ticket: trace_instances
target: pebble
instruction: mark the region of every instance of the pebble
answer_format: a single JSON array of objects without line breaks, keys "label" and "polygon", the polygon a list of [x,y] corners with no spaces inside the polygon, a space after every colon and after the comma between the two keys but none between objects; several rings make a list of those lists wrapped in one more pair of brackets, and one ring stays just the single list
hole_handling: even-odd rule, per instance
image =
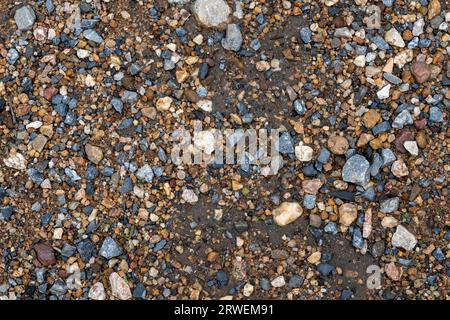
[{"label": "pebble", "polygon": [[125,281],[118,273],[114,272],[110,274],[109,279],[111,288],[111,292],[113,296],[121,300],[130,300],[132,297],[131,291],[128,285]]},{"label": "pebble", "polygon": [[275,223],[279,226],[285,226],[293,222],[299,218],[302,215],[303,211],[300,205],[296,202],[283,202],[280,206],[272,211],[272,213]]},{"label": "pebble", "polygon": [[399,247],[405,249],[406,251],[410,251],[416,246],[417,242],[417,241],[414,235],[410,232],[403,226],[402,225],[398,225],[394,234],[391,240],[391,244],[395,247]]},{"label": "pebble", "polygon": [[391,213],[397,211],[399,206],[400,200],[400,198],[398,197],[393,197],[395,198],[391,198],[384,201],[380,204],[380,212],[385,213]]},{"label": "pebble", "polygon": [[345,203],[339,207],[339,223],[347,227],[349,226],[356,220],[357,216],[357,207],[354,205],[349,203]]},{"label": "pebble", "polygon": [[405,141],[403,144],[404,147],[411,155],[418,156],[419,152],[418,146],[416,142],[417,141]]},{"label": "pebble", "polygon": [[36,251],[37,257],[37,258],[42,265],[46,267],[56,264],[56,257],[55,257],[53,248],[47,244],[43,243],[36,243],[38,244],[34,245],[34,250]]},{"label": "pebble", "polygon": [[425,82],[430,78],[431,74],[431,68],[425,62],[419,61],[417,61],[413,63],[411,67],[411,71],[413,75],[417,82],[417,83],[421,84]]},{"label": "pebble", "polygon": [[94,300],[105,300],[106,298],[105,290],[103,284],[100,282],[98,282],[91,286],[91,287],[88,294],[89,299]]},{"label": "pebble", "polygon": [[398,178],[404,177],[409,175],[409,171],[406,165],[402,159],[400,159],[393,162],[391,168],[391,172]]},{"label": "pebble", "polygon": [[239,26],[236,24],[228,24],[226,32],[226,36],[222,41],[222,46],[227,50],[238,51],[241,47],[243,40],[241,32]]},{"label": "pebble", "polygon": [[184,189],[182,195],[182,199],[188,203],[193,204],[195,204],[197,201],[198,203],[198,197],[193,190],[189,189]]},{"label": "pebble", "polygon": [[17,26],[17,27],[20,31],[29,30],[32,28],[36,19],[36,16],[34,11],[31,7],[27,5],[20,8],[16,10],[14,17],[15,22]]},{"label": "pebble", "polygon": [[223,0],[196,0],[193,6],[193,11],[200,22],[209,27],[216,27],[228,21],[228,19],[230,12],[230,8],[227,3]]},{"label": "pebble", "polygon": [[329,138],[328,141],[327,145],[329,150],[334,154],[338,155],[342,155],[346,153],[349,148],[348,140],[344,137],[335,135]]},{"label": "pebble", "polygon": [[364,156],[358,155],[354,155],[347,160],[343,168],[342,173],[342,178],[344,181],[356,184],[363,186],[367,185],[370,179],[370,165]]},{"label": "pebble", "polygon": [[303,162],[307,162],[312,160],[314,151],[310,146],[304,145],[301,142],[299,145],[295,147],[295,155],[297,159]]},{"label": "pebble", "polygon": [[279,288],[285,286],[285,280],[284,276],[279,276],[275,278],[274,278],[271,282],[272,287]]},{"label": "pebble", "polygon": [[99,164],[100,162],[103,158],[103,154],[102,150],[98,147],[91,144],[86,144],[85,148],[86,154],[89,160],[95,164]]},{"label": "pebble", "polygon": [[402,48],[405,47],[405,43],[401,35],[395,28],[391,28],[385,33],[384,38],[387,43],[394,46]]},{"label": "pebble", "polygon": [[106,237],[100,249],[99,254],[108,260],[114,257],[116,257],[122,254],[122,248],[117,244],[115,240],[110,237]]}]

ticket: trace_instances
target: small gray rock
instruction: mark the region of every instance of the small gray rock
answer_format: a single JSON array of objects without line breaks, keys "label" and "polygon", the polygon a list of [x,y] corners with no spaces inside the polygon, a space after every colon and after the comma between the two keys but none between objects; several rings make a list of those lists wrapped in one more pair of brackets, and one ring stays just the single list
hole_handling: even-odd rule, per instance
[{"label": "small gray rock", "polygon": [[383,213],[391,213],[397,210],[399,206],[400,201],[399,197],[393,197],[395,198],[391,198],[384,201],[380,204],[380,211]]},{"label": "small gray rock", "polygon": [[352,183],[359,185],[364,186],[369,182],[370,176],[370,165],[364,156],[359,155],[355,155],[350,158],[346,162],[342,171],[342,177],[344,181]]},{"label": "small gray rock", "polygon": [[99,251],[100,255],[107,259],[112,259],[110,258],[116,257],[122,254],[122,248],[117,244],[115,240],[110,237],[106,237]]},{"label": "small gray rock", "polygon": [[30,30],[35,22],[36,16],[34,11],[29,5],[22,7],[17,10],[14,17],[16,25],[17,25],[18,29],[22,31],[25,30]]},{"label": "small gray rock", "polygon": [[222,44],[223,48],[227,50],[238,51],[241,47],[243,41],[241,32],[239,26],[236,24],[229,24],[227,27],[226,36],[223,40],[222,38]]},{"label": "small gray rock", "polygon": [[148,183],[152,182],[154,175],[153,171],[149,165],[147,164],[146,164],[143,166],[138,170],[136,175],[138,179],[144,181]]},{"label": "small gray rock", "polygon": [[104,39],[94,30],[92,29],[88,29],[83,32],[84,37],[89,41],[95,42],[95,43],[99,44],[103,43]]},{"label": "small gray rock", "polygon": [[392,151],[393,150],[387,149],[383,149],[382,148],[381,153],[383,160],[383,164],[384,166],[388,165],[392,163],[396,160],[396,156],[395,155]]},{"label": "small gray rock", "polygon": [[394,120],[392,127],[397,129],[401,129],[406,125],[414,124],[413,123],[413,119],[411,115],[408,110],[403,110]]}]

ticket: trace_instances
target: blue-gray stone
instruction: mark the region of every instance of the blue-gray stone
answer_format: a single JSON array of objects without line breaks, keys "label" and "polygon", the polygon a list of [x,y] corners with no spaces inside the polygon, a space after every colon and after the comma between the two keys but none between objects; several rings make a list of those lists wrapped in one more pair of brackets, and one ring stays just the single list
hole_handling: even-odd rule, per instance
[{"label": "blue-gray stone", "polygon": [[75,182],[76,181],[81,180],[81,178],[77,173],[75,170],[69,168],[65,168],[65,173],[71,181]]},{"label": "blue-gray stone", "polygon": [[328,276],[336,274],[336,269],[333,265],[326,263],[320,263],[317,267],[317,269],[319,272],[321,276]]},{"label": "blue-gray stone", "polygon": [[100,249],[99,254],[105,258],[108,259],[112,259],[110,258],[116,257],[122,254],[122,248],[117,244],[115,240],[108,236],[109,237],[106,237]]},{"label": "blue-gray stone", "polygon": [[57,279],[51,288],[50,287],[50,292],[55,295],[59,296],[64,295],[67,291],[68,289],[66,284],[63,280],[59,279],[58,280]]},{"label": "blue-gray stone", "polygon": [[396,159],[396,157],[392,150],[388,149],[383,149],[382,148],[381,153],[383,160],[383,166],[389,165],[393,163]]},{"label": "blue-gray stone", "polygon": [[303,27],[300,31],[300,37],[303,42],[303,43],[307,44],[311,42],[311,38],[312,34],[311,30],[307,27]]},{"label": "blue-gray stone", "polygon": [[255,51],[257,51],[261,48],[261,44],[259,40],[260,39],[254,39],[250,42],[249,47]]},{"label": "blue-gray stone", "polygon": [[281,134],[279,141],[279,152],[283,154],[290,154],[294,153],[294,147],[293,143],[292,138],[288,132],[285,132]]},{"label": "blue-gray stone", "polygon": [[52,0],[46,0],[45,4],[47,13],[51,14],[54,11],[55,7]]},{"label": "blue-gray stone", "polygon": [[121,114],[123,110],[123,103],[120,99],[113,97],[115,98],[112,98],[110,103],[113,108],[119,113]]},{"label": "blue-gray stone", "polygon": [[322,148],[319,155],[317,159],[319,162],[323,164],[327,163],[329,159],[331,154],[329,150],[325,148]]},{"label": "blue-gray stone", "polygon": [[389,121],[385,121],[377,125],[372,128],[372,131],[374,135],[378,135],[381,133],[383,133],[388,131],[391,129],[391,125],[390,125]]},{"label": "blue-gray stone", "polygon": [[29,168],[27,172],[29,177],[33,182],[37,184],[41,184],[45,179],[44,175],[37,170],[33,168]]},{"label": "blue-gray stone", "polygon": [[370,39],[379,49],[383,50],[387,50],[391,47],[389,45],[382,37],[378,36],[373,36],[375,37],[371,37]]},{"label": "blue-gray stone", "polygon": [[89,41],[95,42],[95,43],[99,44],[103,43],[104,39],[94,30],[92,29],[88,29],[83,32],[83,36]]},{"label": "blue-gray stone", "polygon": [[353,232],[352,244],[355,248],[362,249],[364,246],[364,240],[363,240],[361,232],[359,228],[355,228]]},{"label": "blue-gray stone", "polygon": [[347,160],[342,171],[342,178],[344,181],[352,183],[363,186],[367,185],[370,179],[370,165],[364,156],[356,154]]},{"label": "blue-gray stone", "polygon": [[157,252],[163,249],[167,243],[167,240],[163,240],[159,241],[154,247],[153,250],[155,252]]},{"label": "blue-gray stone", "polygon": [[36,16],[34,11],[31,7],[27,5],[22,7],[17,10],[16,11],[14,17],[15,22],[19,30],[23,31],[24,30],[30,30],[35,22]]},{"label": "blue-gray stone", "polygon": [[229,24],[227,27],[226,36],[221,42],[223,48],[227,50],[238,51],[241,47],[243,40],[241,32],[239,26],[236,24]]},{"label": "blue-gray stone", "polygon": [[404,126],[413,124],[413,119],[411,115],[408,110],[403,110],[403,111],[399,113],[396,117],[393,122],[392,127],[398,129],[402,129]]},{"label": "blue-gray stone", "polygon": [[69,257],[70,257],[75,253],[76,249],[77,248],[69,244],[65,243],[62,249],[61,250],[61,255],[68,258]]},{"label": "blue-gray stone", "polygon": [[325,225],[324,230],[327,233],[329,233],[334,235],[337,234],[338,231],[336,223],[330,221]]},{"label": "blue-gray stone", "polygon": [[298,288],[303,284],[304,278],[298,275],[293,275],[290,279],[288,283],[288,287],[291,288]]},{"label": "blue-gray stone", "polygon": [[125,103],[129,103],[132,104],[136,102],[138,98],[138,96],[137,92],[125,90],[121,100]]},{"label": "blue-gray stone", "polygon": [[440,248],[438,248],[434,250],[432,254],[434,258],[440,262],[444,261],[445,259],[445,254],[444,256],[442,249]]},{"label": "blue-gray stone", "polygon": [[144,181],[148,183],[152,182],[154,176],[153,171],[149,165],[147,164],[143,166],[138,170],[136,175],[138,179]]},{"label": "blue-gray stone", "polygon": [[124,182],[120,188],[119,191],[121,193],[127,193],[131,192],[133,188],[133,184],[131,178],[128,176],[127,176],[124,181]]},{"label": "blue-gray stone", "polygon": [[441,110],[437,107],[434,106],[430,108],[429,113],[429,120],[432,122],[443,122],[443,114]]},{"label": "blue-gray stone", "polygon": [[95,247],[93,243],[88,239],[85,239],[77,244],[76,246],[81,258],[83,262],[87,263],[94,255],[95,251]]},{"label": "blue-gray stone", "polygon": [[314,209],[316,202],[316,196],[314,195],[306,194],[304,197],[303,202],[303,206],[307,209],[311,210]]},{"label": "blue-gray stone", "polygon": [[374,153],[373,158],[373,160],[370,168],[370,172],[371,176],[376,176],[379,172],[381,168],[383,165],[383,161],[382,157],[377,153]]},{"label": "blue-gray stone", "polygon": [[14,208],[11,206],[7,206],[3,207],[0,207],[0,220],[9,220],[11,217],[14,211]]},{"label": "blue-gray stone", "polygon": [[384,201],[380,204],[380,212],[385,213],[390,213],[394,212],[398,209],[400,201],[400,198],[398,197],[393,197],[395,198],[391,198]]},{"label": "blue-gray stone", "polygon": [[294,109],[298,115],[304,115],[307,111],[306,105],[304,101],[300,99],[296,99],[293,104]]},{"label": "blue-gray stone", "polygon": [[7,56],[6,58],[8,63],[13,64],[19,59],[19,54],[17,50],[13,48],[12,48],[8,50]]},{"label": "blue-gray stone", "polygon": [[146,290],[145,286],[141,283],[138,283],[134,289],[133,292],[133,297],[135,298],[144,299],[146,294]]}]

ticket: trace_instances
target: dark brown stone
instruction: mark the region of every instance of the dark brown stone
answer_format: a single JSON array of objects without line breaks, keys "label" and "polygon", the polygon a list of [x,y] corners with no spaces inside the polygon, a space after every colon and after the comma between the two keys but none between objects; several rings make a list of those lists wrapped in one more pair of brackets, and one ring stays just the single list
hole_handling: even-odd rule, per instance
[{"label": "dark brown stone", "polygon": [[51,246],[43,243],[39,243],[34,246],[34,249],[37,255],[37,257],[40,263],[44,266],[49,266],[55,264],[56,264],[56,260],[53,249]]}]

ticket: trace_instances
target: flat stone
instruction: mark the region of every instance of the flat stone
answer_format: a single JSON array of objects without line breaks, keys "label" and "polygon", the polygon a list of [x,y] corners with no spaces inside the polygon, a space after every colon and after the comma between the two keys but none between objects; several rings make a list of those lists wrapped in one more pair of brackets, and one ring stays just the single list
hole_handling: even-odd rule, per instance
[{"label": "flat stone", "polygon": [[197,202],[198,201],[198,197],[192,189],[187,189],[187,188],[183,190],[182,196],[183,200],[187,202],[188,203],[193,204]]},{"label": "flat stone", "polygon": [[380,206],[380,211],[383,213],[390,213],[394,212],[398,209],[400,201],[400,198],[398,197],[393,197],[395,198],[388,199],[382,202]]},{"label": "flat stone", "polygon": [[403,145],[404,147],[411,155],[418,156],[419,152],[418,146],[416,141],[405,141]]},{"label": "flat stone", "polygon": [[129,300],[132,298],[132,294],[130,289],[128,285],[125,281],[118,273],[114,272],[110,274],[109,279],[111,287],[111,292],[113,296],[121,300]]},{"label": "flat stone", "polygon": [[412,250],[416,245],[417,243],[415,236],[404,227],[402,225],[398,225],[394,234],[391,240],[391,242],[392,246],[396,247],[400,247],[408,251]]},{"label": "flat stone", "polygon": [[369,182],[370,176],[370,165],[364,156],[359,155],[355,155],[350,158],[346,162],[342,171],[342,178],[344,181],[364,186]]},{"label": "flat stone", "polygon": [[336,135],[334,135],[329,138],[327,143],[328,147],[328,148],[333,154],[342,155],[346,153],[349,147],[348,140],[344,137]]},{"label": "flat stone", "polygon": [[10,153],[8,157],[3,159],[4,164],[8,167],[18,170],[26,170],[27,166],[27,162],[25,158],[22,154],[18,153]]},{"label": "flat stone", "polygon": [[384,269],[385,269],[386,275],[391,279],[395,281],[399,281],[401,277],[401,272],[399,268],[397,268],[394,262],[390,262],[392,263],[387,264]]},{"label": "flat stone", "polygon": [[227,22],[229,15],[231,11],[227,3],[223,0],[196,0],[193,6],[193,11],[198,20],[203,24],[209,27],[216,27]]},{"label": "flat stone", "polygon": [[283,202],[279,207],[275,209],[272,213],[275,223],[280,226],[285,226],[293,222],[299,218],[302,215],[303,211],[300,205],[296,202]]},{"label": "flat stone", "polygon": [[34,247],[35,252],[36,250],[37,258],[42,265],[47,267],[48,266],[56,264],[56,259],[55,257],[53,248],[49,245],[44,243],[39,243],[34,246]]},{"label": "flat stone", "polygon": [[89,299],[94,300],[104,300],[106,299],[105,290],[103,285],[101,282],[97,282],[92,286],[91,287],[88,294]]},{"label": "flat stone", "polygon": [[399,113],[396,117],[393,122],[392,127],[398,129],[402,129],[404,126],[413,124],[413,119],[411,115],[408,110],[403,110],[403,111]]},{"label": "flat stone", "polygon": [[227,27],[226,33],[226,37],[222,40],[222,45],[224,49],[234,51],[238,51],[241,47],[243,40],[241,32],[239,26],[236,24],[229,24]]},{"label": "flat stone", "polygon": [[377,96],[380,100],[387,99],[390,95],[390,91],[391,85],[389,84],[385,86],[381,89],[382,90],[377,91]]},{"label": "flat stone", "polygon": [[102,150],[98,147],[91,144],[86,144],[85,149],[88,159],[95,164],[98,164],[103,158],[103,154]]},{"label": "flat stone", "polygon": [[424,62],[420,61],[417,61],[413,63],[411,67],[411,71],[418,84],[420,84],[425,82],[430,78],[431,74],[431,69],[429,65]]},{"label": "flat stone", "polygon": [[321,188],[322,184],[321,180],[319,179],[313,179],[309,180],[306,180],[302,181],[302,188],[305,193],[313,195],[316,195],[319,189]]},{"label": "flat stone", "polygon": [[29,146],[34,150],[38,152],[42,152],[48,140],[44,135],[40,134],[33,140],[29,143]]},{"label": "flat stone", "polygon": [[395,176],[399,178],[410,175],[409,174],[409,171],[406,165],[402,159],[401,159],[394,161],[391,167],[391,171],[394,175]]},{"label": "flat stone", "polygon": [[312,148],[301,143],[299,145],[295,147],[295,154],[297,158],[298,159],[303,162],[307,162],[312,160],[313,156],[313,152],[314,152]]},{"label": "flat stone", "polygon": [[371,109],[364,113],[364,114],[362,119],[365,126],[370,129],[374,127],[375,125],[381,121],[381,117],[378,111],[374,110],[375,109]]},{"label": "flat stone", "polygon": [[357,208],[354,204],[346,203],[342,204],[339,208],[339,223],[347,227],[349,226],[356,220],[357,216]]},{"label": "flat stone", "polygon": [[106,237],[100,249],[99,254],[105,258],[108,259],[112,259],[110,258],[116,257],[122,254],[122,248],[117,244],[115,240],[108,236],[109,237]]},{"label": "flat stone", "polygon": [[285,281],[284,276],[279,276],[275,278],[271,281],[271,285],[276,288],[279,288],[285,286],[286,282]]},{"label": "flat stone", "polygon": [[33,26],[36,19],[36,16],[34,11],[31,7],[27,5],[16,10],[14,17],[15,22],[19,30],[23,31],[24,30],[30,30]]},{"label": "flat stone", "polygon": [[[427,16],[430,21],[432,19],[441,13],[441,5],[439,0],[431,0],[428,5],[428,9]],[[448,7],[447,8],[448,10]]]},{"label": "flat stone", "polygon": [[102,44],[104,41],[104,40],[96,31],[92,29],[88,29],[83,32],[83,36],[89,41],[91,41],[98,44]]},{"label": "flat stone", "polygon": [[139,169],[136,174],[136,177],[140,180],[148,183],[152,182],[154,175],[153,171],[149,165],[147,164],[146,164],[140,168]]},{"label": "flat stone", "polygon": [[405,47],[405,43],[401,35],[395,28],[392,28],[386,32],[384,36],[385,41],[391,45],[396,46],[401,48]]}]

